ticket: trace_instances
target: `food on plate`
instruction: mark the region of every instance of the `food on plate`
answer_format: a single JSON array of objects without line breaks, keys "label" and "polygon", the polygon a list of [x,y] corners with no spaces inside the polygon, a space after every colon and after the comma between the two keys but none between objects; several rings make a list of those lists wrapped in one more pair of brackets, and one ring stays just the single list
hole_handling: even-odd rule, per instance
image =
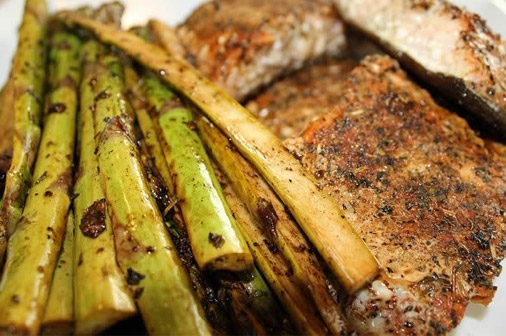
[{"label": "food on plate", "polygon": [[395,57],[399,58],[402,64],[458,102],[465,108],[479,116],[495,129],[503,139],[506,131],[506,48],[499,35],[493,33],[479,16],[456,6],[445,0],[424,0],[420,1],[402,0],[360,0],[356,1],[334,0],[339,12],[345,20],[378,42]]},{"label": "food on plate", "polygon": [[274,245],[270,243],[270,237],[265,231],[262,223],[254,219],[244,204],[237,195],[226,177],[217,169],[217,174],[220,180],[224,185],[224,190],[225,196],[247,240],[255,259],[256,263],[287,312],[300,333],[310,335],[317,335],[328,334],[329,331],[324,322],[317,313],[314,303],[300,284],[293,276],[290,265],[278,251]]},{"label": "food on plate", "polygon": [[94,42],[88,42],[83,51],[82,77],[80,85],[80,111],[78,123],[78,170],[74,187],[75,235],[74,270],[74,290],[75,324],[74,329],[77,334],[95,334],[103,331],[115,323],[131,316],[137,312],[132,295],[128,287],[124,276],[116,262],[116,254],[111,217],[102,186],[102,180],[95,152],[96,147],[93,114],[93,107],[95,95],[92,88],[89,84],[95,77],[95,60],[98,47]]},{"label": "food on plate", "polygon": [[[6,260],[0,285],[0,330],[11,329],[19,333],[38,333],[46,305],[52,280],[65,230],[68,210],[71,202],[70,193],[72,186],[72,171],[75,137],[75,127],[77,111],[77,85],[79,78],[79,53],[81,42],[73,33],[57,30],[52,35],[50,40],[49,63],[49,78],[50,90],[47,94],[44,127],[39,151],[35,161],[34,177],[19,221],[11,229],[7,247]],[[30,95],[30,100],[36,98],[24,91],[23,96]],[[38,100],[36,105],[42,105]]]},{"label": "food on plate", "polygon": [[158,20],[153,19],[148,21],[148,26],[150,31],[153,39],[156,44],[160,46],[172,55],[181,59],[186,59],[186,52],[181,42],[178,37],[176,32],[173,28]]},{"label": "food on plate", "polygon": [[206,76],[218,84],[237,100],[242,100],[253,93],[261,87],[270,83],[279,76],[302,67],[305,62],[323,55],[338,55],[344,52],[345,48],[344,28],[336,13],[335,9],[329,1],[295,0],[262,1],[252,0],[222,0],[208,2],[196,9],[177,29],[177,34],[187,53],[187,58]]},{"label": "food on plate", "polygon": [[[162,80],[178,89],[230,137],[233,144],[257,167],[285,204],[316,248],[347,291],[353,292],[372,279],[377,273],[377,262],[361,239],[355,233],[334,202],[317,188],[314,182],[291,154],[287,152],[279,140],[256,120],[248,111],[215,84],[204,77],[190,65],[167,54],[162,49],[142,40],[133,34],[121,31],[95,21],[73,12],[61,12],[58,18],[70,25],[78,25],[91,31],[103,42],[113,44],[144,65],[157,72]],[[307,206],[320,215],[316,217],[302,209]]]},{"label": "food on plate", "polygon": [[74,263],[73,259],[75,239],[74,238],[74,215],[71,209],[68,214],[62,247],[54,273],[50,293],[47,302],[42,323],[43,334],[69,334],[73,332],[74,310],[74,291],[73,287],[74,273],[73,267]]},{"label": "food on plate", "polygon": [[201,136],[220,167],[227,176],[230,184],[253,217],[252,221],[260,224],[260,229],[264,231],[264,237],[262,244],[267,245],[270,251],[283,254],[288,262],[293,274],[293,278],[308,292],[322,318],[332,334],[346,334],[348,330],[340,308],[332,296],[328,287],[329,282],[314,252],[281,202],[269,186],[258,173],[234,148],[223,134],[206,119],[202,117],[197,123]]},{"label": "food on plate", "polygon": [[318,184],[333,197],[355,229],[371,249],[381,265],[381,275],[370,285],[354,295],[345,310],[350,321],[359,332],[381,334],[397,331],[420,334],[437,334],[446,333],[457,325],[463,316],[467,303],[471,301],[489,304],[494,294],[493,278],[499,274],[505,247],[504,241],[505,235],[504,218],[506,182],[506,160],[491,155],[466,122],[455,114],[437,105],[428,93],[409,80],[396,61],[387,56],[371,56],[366,58],[349,75],[342,84],[338,100],[332,112],[322,115],[304,131],[300,138],[287,140],[286,144],[318,180]]},{"label": "food on plate", "polygon": [[143,79],[146,95],[146,99],[152,107],[150,112],[155,124],[166,161],[172,174],[172,181],[177,199],[181,200],[179,205],[186,224],[194,255],[199,266],[203,269],[239,271],[245,271],[253,267],[253,259],[225,200],[219,183],[215,176],[203,144],[196,130],[195,122],[191,111],[185,107],[179,98],[170,90],[153,74],[148,73]]},{"label": "food on plate", "polygon": [[325,61],[321,64],[312,65],[280,80],[246,103],[246,108],[250,111],[277,136],[282,140],[300,135],[310,121],[319,115],[331,111],[337,99],[342,80],[354,67],[356,63],[349,60],[332,60]]},{"label": "food on plate", "polygon": [[[460,323],[469,301],[489,305],[496,290],[492,281],[500,272],[505,249],[506,146],[493,133],[504,130],[504,46],[479,18],[442,0],[415,1],[391,0],[345,2],[340,0],[216,0],[204,3],[176,28],[151,18],[143,25],[121,30],[123,4],[116,2],[58,12],[49,17],[43,0],[27,0],[11,76],[0,92],[0,198],[6,185],[0,209],[0,334],[68,334],[319,335],[447,334]],[[472,130],[479,123],[458,117],[459,105],[449,105],[444,92],[476,112],[493,127],[478,134]],[[423,82],[415,82],[400,66],[412,70]],[[423,85],[439,88],[434,99]],[[376,45],[392,53],[388,57]]]},{"label": "food on plate", "polygon": [[14,122],[12,141],[12,156],[9,161],[9,167],[5,179],[5,188],[2,199],[0,218],[0,260],[3,260],[8,236],[12,234],[19,219],[20,219],[32,178],[31,171],[35,158],[40,139],[40,123],[43,106],[43,87],[45,75],[46,47],[46,31],[47,7],[44,0],[31,0],[26,1],[22,24],[19,30],[18,46],[11,71],[9,82],[12,86],[11,91],[13,102],[11,107],[5,106],[5,113],[9,113],[9,109],[13,108]]},{"label": "food on plate", "polygon": [[[223,276],[217,275],[211,276],[198,267],[192,250],[184,220],[178,203],[173,201],[174,189],[169,172],[162,174],[159,169],[166,169],[166,165],[161,146],[156,135],[157,130],[147,110],[155,109],[147,104],[146,94],[142,88],[142,81],[133,69],[129,66],[126,81],[132,102],[141,130],[142,136],[138,136],[137,141],[141,148],[141,156],[152,193],[157,201],[158,205],[168,224],[169,232],[177,250],[178,255],[189,275],[197,297],[202,305],[208,320],[215,333],[220,334],[240,333],[253,334],[292,334],[293,330],[273,295],[260,274],[256,270],[244,272],[238,277],[228,273]],[[169,90],[161,85],[157,88],[162,91]],[[162,161],[165,165],[160,165]]]},{"label": "food on plate", "polygon": [[[13,98],[12,86],[10,81],[7,82],[0,93],[0,132],[3,136],[0,139],[0,202],[4,192],[6,175],[10,167],[12,155],[12,144],[13,140],[12,138],[14,121]],[[4,229],[0,227],[0,235],[1,237]],[[4,238],[0,237],[0,241]],[[4,243],[0,242],[0,246]]]},{"label": "food on plate", "polygon": [[[133,112],[125,99],[124,69],[117,56],[113,52],[105,51],[103,46],[98,45],[99,52],[87,61],[96,63],[92,80],[84,85],[91,85],[94,95],[94,124],[98,163],[107,202],[111,216],[116,246],[116,259],[126,277],[127,282],[142,315],[148,332],[154,334],[178,334],[209,335],[211,331],[201,307],[196,298],[187,275],[178,258],[172,242],[165,229],[163,219],[151,194],[142,167],[134,140],[132,126]],[[94,47],[95,42],[91,41],[88,47]]]}]

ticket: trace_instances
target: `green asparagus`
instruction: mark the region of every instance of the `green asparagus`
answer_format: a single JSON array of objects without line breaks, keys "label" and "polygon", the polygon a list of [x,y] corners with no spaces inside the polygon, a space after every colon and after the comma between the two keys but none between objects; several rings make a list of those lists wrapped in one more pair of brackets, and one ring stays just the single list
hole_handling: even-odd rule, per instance
[{"label": "green asparagus", "polygon": [[43,90],[46,64],[46,32],[47,6],[45,0],[26,0],[23,20],[19,31],[18,44],[11,72],[11,83],[14,96],[13,106],[14,110],[14,133],[18,135],[12,138],[12,160],[6,178],[5,188],[0,216],[0,264],[4,254],[7,236],[12,234],[19,219],[21,217],[31,179],[31,171],[39,144],[40,136],[40,122],[43,106]]},{"label": "green asparagus", "polygon": [[72,334],[74,321],[74,291],[73,287],[74,273],[73,264],[74,260],[74,216],[72,211],[69,211],[67,219],[64,239],[63,244],[55,271],[53,276],[53,280],[42,324],[43,334],[50,335],[58,334],[59,335],[68,335]]},{"label": "green asparagus", "polygon": [[198,107],[214,123],[228,136],[236,147],[261,173],[290,211],[329,267],[345,289],[351,293],[356,291],[374,278],[378,271],[378,263],[366,245],[354,230],[330,196],[318,189],[314,180],[294,157],[285,149],[280,140],[256,119],[243,107],[220,88],[183,61],[169,55],[162,49],[157,46],[144,41],[133,34],[121,31],[79,15],[67,12],[59,15],[60,19],[69,24],[75,24],[89,30],[104,42],[112,44],[158,74],[162,80],[176,88]]},{"label": "green asparagus", "polygon": [[149,28],[153,36],[156,43],[164,49],[170,54],[182,60],[185,58],[186,53],[175,32],[172,28],[160,21],[155,19],[151,19],[148,23]]},{"label": "green asparagus", "polygon": [[95,96],[94,115],[95,133],[99,166],[113,225],[118,261],[134,294],[149,333],[154,334],[176,334],[209,335],[211,331],[204,317],[201,306],[196,299],[186,273],[178,258],[174,247],[164,227],[163,220],[152,197],[140,163],[132,132],[129,107],[123,95],[124,86],[123,69],[115,55],[110,54],[99,58],[94,79],[88,85],[92,86]]},{"label": "green asparagus", "polygon": [[65,227],[70,201],[70,189],[72,181],[72,170],[77,102],[77,83],[79,79],[79,53],[81,42],[75,35],[60,30],[51,37],[50,66],[50,85],[52,89],[47,98],[47,107],[41,144],[34,172],[35,179],[29,193],[22,217],[8,243],[6,263],[0,286],[0,330],[13,330],[17,333],[38,333],[49,293]]},{"label": "green asparagus", "polygon": [[231,208],[254,256],[257,265],[273,290],[291,317],[298,330],[303,334],[312,335],[324,335],[329,333],[324,323],[316,313],[316,308],[312,300],[307,296],[291,273],[291,267],[280,254],[276,252],[270,240],[269,236],[265,234],[261,227],[250,214],[229,183],[225,183],[224,191],[227,201]]},{"label": "green asparagus", "polygon": [[[12,138],[13,131],[14,117],[13,100],[14,96],[13,91],[12,81],[8,80],[0,94],[0,134],[3,134],[0,138],[0,171],[6,173],[9,167],[8,165],[4,165],[2,160],[6,160],[10,165],[10,157],[12,153],[12,146],[13,136]],[[3,188],[0,192],[0,194],[3,193]]]},{"label": "green asparagus", "polygon": [[255,220],[263,225],[263,229],[289,262],[296,278],[311,295],[320,314],[333,334],[339,334],[346,333],[346,321],[339,306],[334,300],[328,290],[326,277],[317,258],[313,253],[308,243],[275,194],[254,168],[232,147],[226,137],[204,117],[198,117],[197,124],[202,138],[220,167],[227,176],[238,196],[244,203]]},{"label": "green asparagus", "polygon": [[76,246],[74,267],[75,271],[75,316],[76,322],[75,333],[85,335],[99,333],[119,321],[129,317],[136,313],[136,309],[132,296],[121,271],[116,262],[116,255],[111,220],[106,210],[107,207],[95,152],[95,134],[93,114],[94,94],[89,83],[94,80],[96,63],[99,46],[97,42],[91,40],[83,47],[83,77],[81,83],[80,101],[81,109],[79,121],[79,172],[74,191],[76,197],[74,201],[76,224]]},{"label": "green asparagus", "polygon": [[164,152],[165,157],[170,169],[175,190],[184,219],[187,226],[193,252],[199,266],[203,269],[240,271],[251,269],[253,262],[252,257],[223,198],[220,186],[214,175],[208,158],[202,143],[195,129],[192,113],[182,105],[178,98],[153,75],[148,74],[143,78],[147,101],[152,105],[151,111]]}]

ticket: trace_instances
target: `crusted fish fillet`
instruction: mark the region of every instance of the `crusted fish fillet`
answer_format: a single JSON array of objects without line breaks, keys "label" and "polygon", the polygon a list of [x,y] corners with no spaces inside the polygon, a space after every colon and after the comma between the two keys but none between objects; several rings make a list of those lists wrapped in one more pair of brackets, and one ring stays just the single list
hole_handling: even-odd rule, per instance
[{"label": "crusted fish fillet", "polygon": [[217,0],[206,3],[193,12],[185,22],[177,28],[177,33],[187,52],[187,58],[207,76],[219,84],[238,100],[242,100],[260,87],[269,83],[279,76],[301,67],[305,61],[327,54],[338,55],[345,49],[345,37],[342,23],[338,18],[334,7],[326,0]]},{"label": "crusted fish fillet", "polygon": [[442,0],[334,0],[343,19],[364,32],[378,42],[395,57],[399,58],[403,65],[453,98],[468,110],[474,113],[496,129],[497,133],[504,139],[506,132],[506,48],[499,35],[494,34],[479,16]]},{"label": "crusted fish fillet", "polygon": [[351,297],[345,313],[360,334],[444,334],[456,326],[463,316],[467,303],[471,301],[490,303],[496,289],[492,282],[501,269],[500,265],[506,246],[505,236],[506,184],[506,159],[489,151],[482,140],[475,135],[466,122],[455,114],[437,105],[428,93],[409,80],[396,61],[387,56],[369,56],[342,82],[333,111],[322,115],[306,129],[301,137],[284,141],[287,146],[315,176],[320,186],[332,194],[355,229],[368,245],[380,262],[382,273],[372,284]]},{"label": "crusted fish fillet", "polygon": [[301,133],[312,119],[321,114],[331,110],[335,102],[342,79],[352,70],[356,63],[349,60],[328,60],[322,64],[313,65],[305,68],[275,83],[246,104],[246,107],[277,135],[281,139],[297,136]]}]

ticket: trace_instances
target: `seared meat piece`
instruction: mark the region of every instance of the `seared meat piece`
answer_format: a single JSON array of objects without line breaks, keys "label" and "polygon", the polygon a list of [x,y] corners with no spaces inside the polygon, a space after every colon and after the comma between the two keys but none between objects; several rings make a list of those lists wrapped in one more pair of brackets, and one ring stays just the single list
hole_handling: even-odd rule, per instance
[{"label": "seared meat piece", "polygon": [[328,60],[323,64],[310,66],[291,75],[277,82],[245,105],[255,115],[279,137],[283,139],[300,135],[310,121],[320,114],[330,112],[335,102],[342,79],[352,70],[355,65],[353,61]]},{"label": "seared meat piece", "polygon": [[377,280],[351,298],[345,314],[361,333],[442,334],[455,327],[461,319],[469,300],[488,304],[496,291],[491,281],[499,272],[506,245],[505,237],[506,183],[506,159],[489,152],[482,140],[478,138],[463,119],[437,105],[428,93],[409,80],[396,61],[387,56],[368,56],[343,82],[333,111],[318,118],[299,138],[286,141],[287,146],[314,175],[321,187],[330,192],[343,210],[347,218],[371,249],[381,264],[382,274]]},{"label": "seared meat piece", "polygon": [[238,100],[242,100],[260,87],[269,83],[278,76],[299,68],[308,60],[325,54],[338,55],[345,49],[345,40],[343,25],[337,16],[334,8],[327,0],[217,0],[201,5],[177,30],[178,35],[188,53],[188,57],[205,75],[219,84]]},{"label": "seared meat piece", "polygon": [[403,65],[438,88],[491,125],[505,138],[506,130],[506,48],[499,35],[493,34],[479,16],[457,7],[444,0],[334,0],[343,18],[380,43],[391,55],[400,59]]}]

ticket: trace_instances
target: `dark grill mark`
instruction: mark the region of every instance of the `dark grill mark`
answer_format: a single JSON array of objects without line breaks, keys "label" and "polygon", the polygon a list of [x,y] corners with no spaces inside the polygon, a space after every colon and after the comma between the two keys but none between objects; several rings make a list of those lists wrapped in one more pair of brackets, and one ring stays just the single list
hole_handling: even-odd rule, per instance
[{"label": "dark grill mark", "polygon": [[216,248],[221,248],[225,242],[224,238],[221,235],[213,233],[209,233],[209,237],[208,238],[210,243]]},{"label": "dark grill mark", "polygon": [[55,103],[49,107],[48,112],[49,114],[56,113],[63,113],[66,109],[66,105],[62,103]]},{"label": "dark grill mark", "polygon": [[81,220],[79,227],[84,235],[91,238],[97,238],[106,228],[106,222],[105,224],[106,216],[105,210],[106,208],[106,199],[96,200],[90,207],[88,207],[85,211]]},{"label": "dark grill mark", "polygon": [[145,276],[133,270],[132,268],[128,268],[127,273],[127,283],[130,285],[138,285],[142,279],[143,280],[145,277]]},{"label": "dark grill mark", "polygon": [[271,202],[263,198],[259,198],[257,201],[257,213],[262,222],[266,227],[268,231],[272,238],[277,238],[276,225],[278,221],[278,217],[276,212]]}]

